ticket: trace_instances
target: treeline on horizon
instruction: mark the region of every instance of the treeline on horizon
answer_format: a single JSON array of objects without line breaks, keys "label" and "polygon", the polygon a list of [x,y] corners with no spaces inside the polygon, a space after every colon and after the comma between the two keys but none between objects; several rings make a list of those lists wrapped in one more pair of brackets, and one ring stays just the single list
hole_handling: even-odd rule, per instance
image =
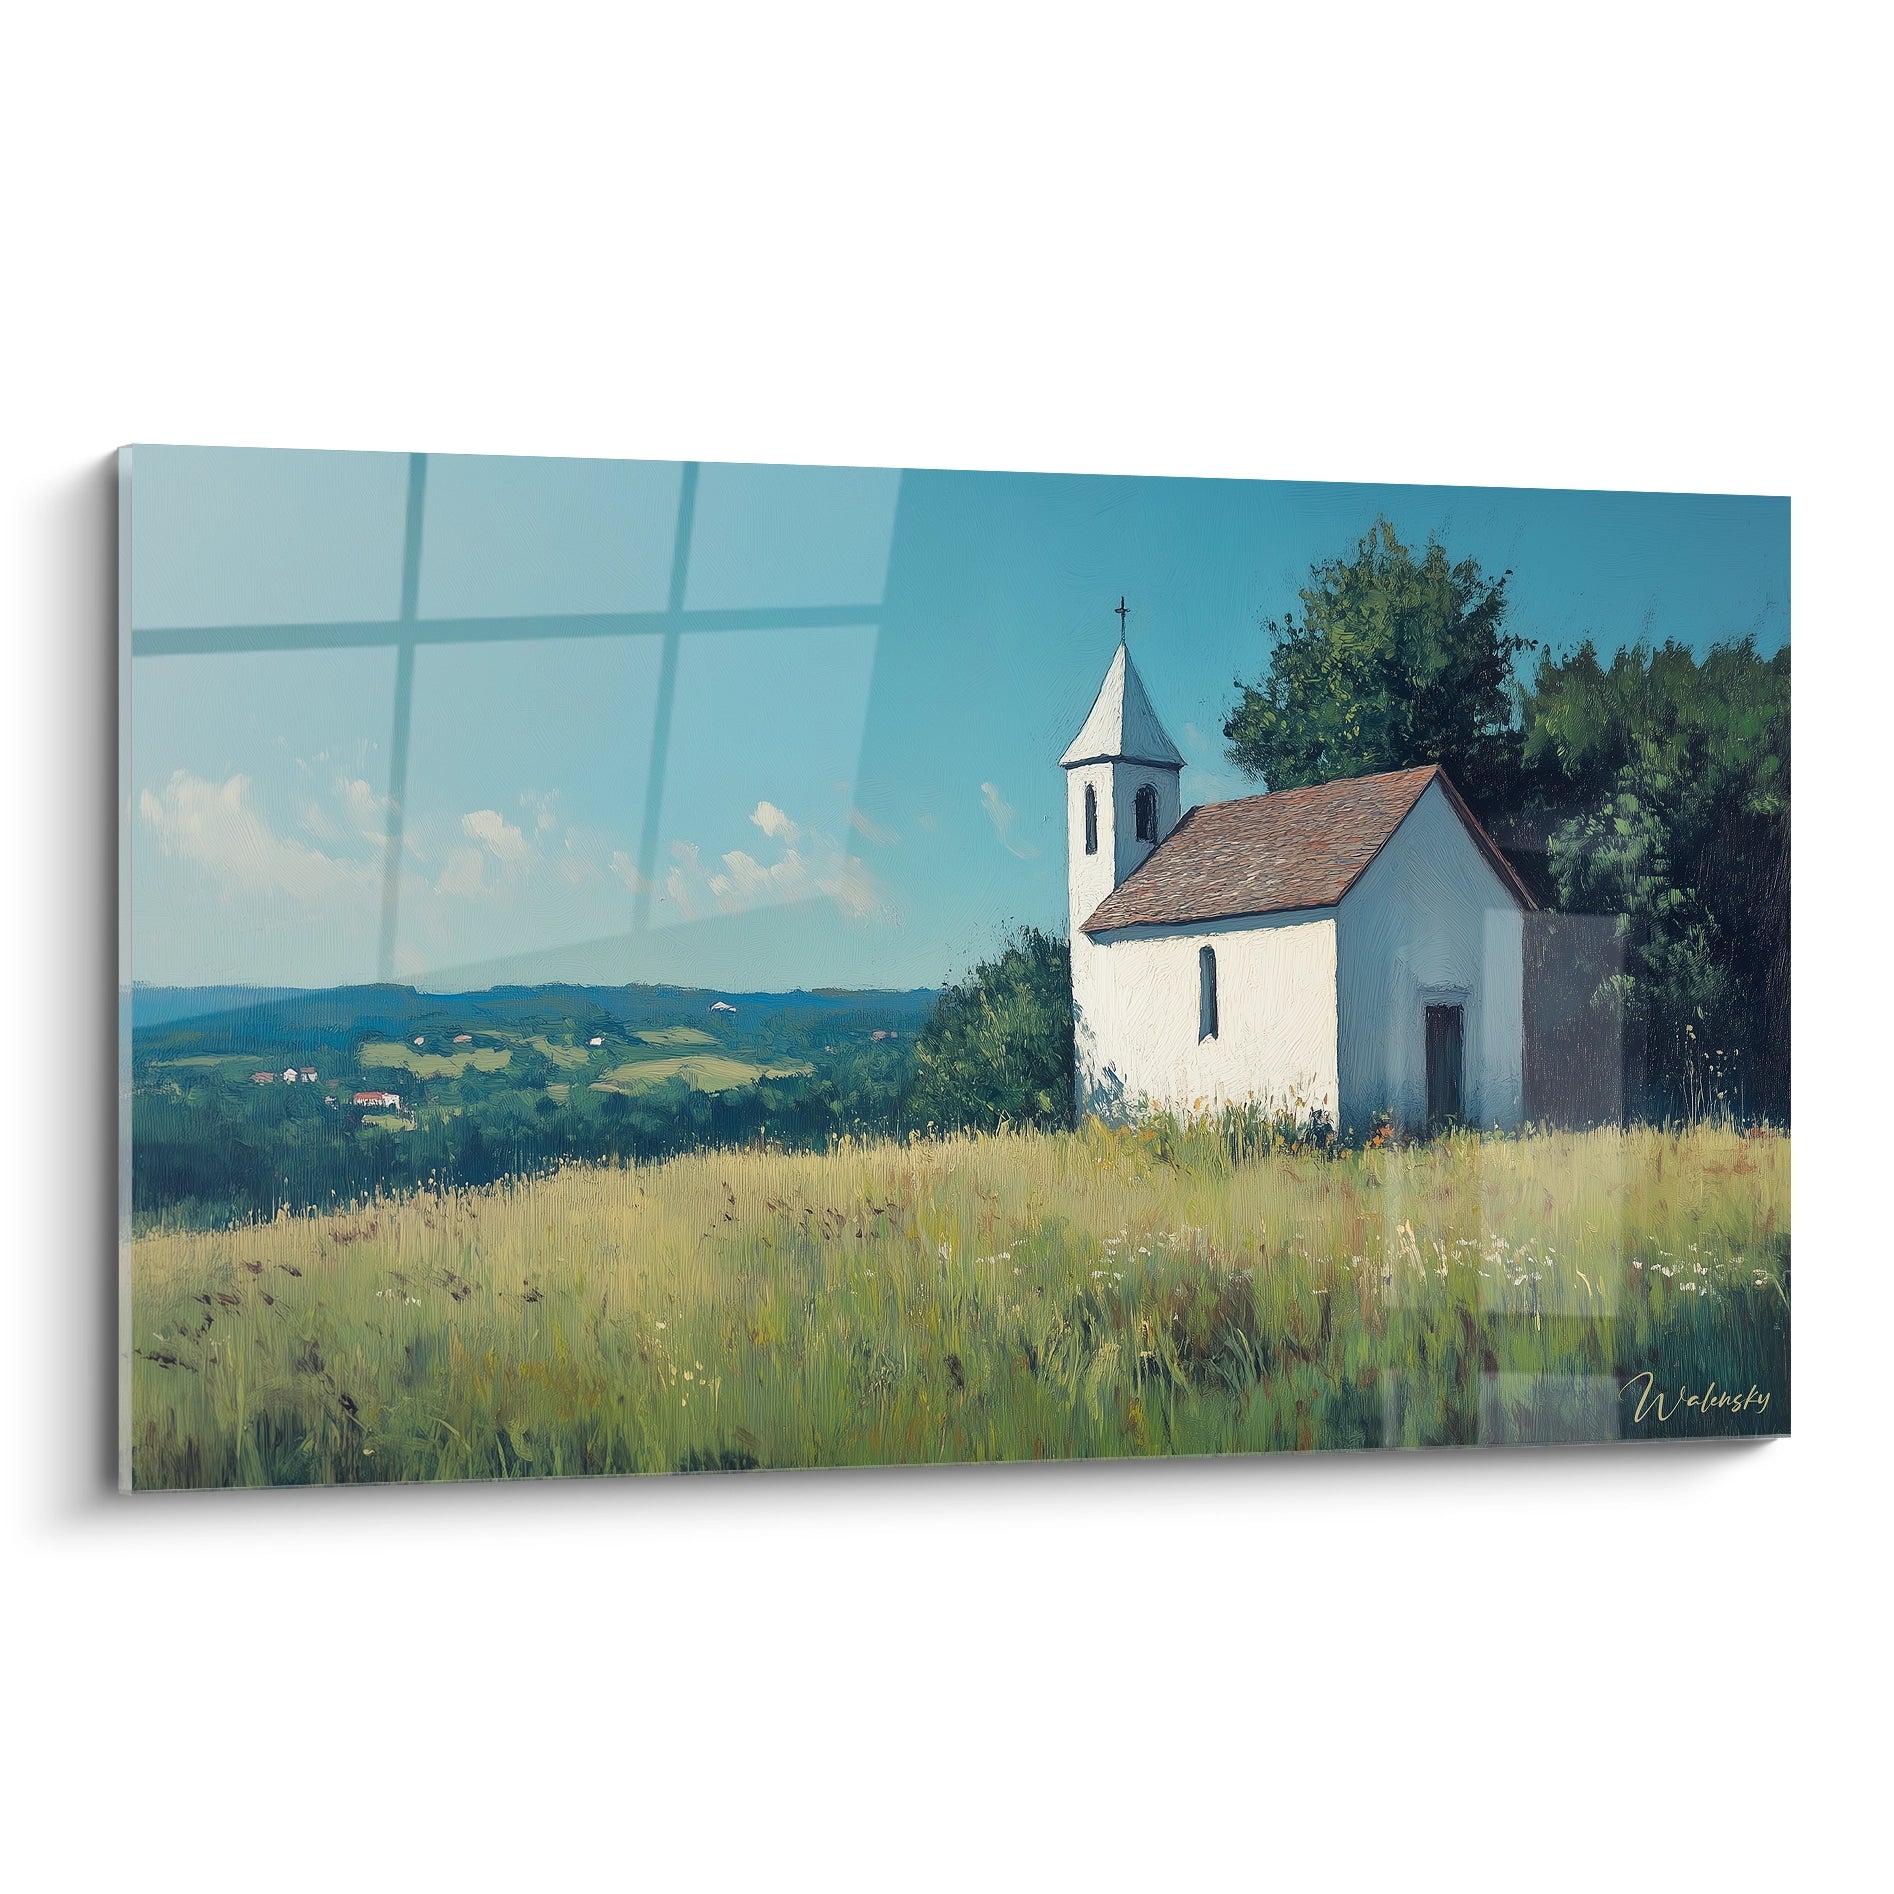
[{"label": "treeline on horizon", "polygon": [[[232,1087],[203,1086],[181,1096],[133,1096],[133,1214],[141,1221],[207,1224],[332,1208],[424,1186],[481,1186],[508,1176],[543,1173],[567,1162],[649,1162],[689,1149],[767,1142],[820,1151],[838,1134],[886,1134],[896,1127],[902,1084],[860,1083],[845,1096],[835,1077],[812,1074],[707,1092],[669,1078],[640,1093],[596,1093],[580,1085],[558,1104],[514,1086],[495,1087],[456,1107],[453,1115],[420,1112],[412,1129],[395,1130],[364,1123],[359,1113],[324,1115],[280,1086],[269,1099],[246,1100]],[[422,1089],[405,1080],[404,1097]]]}]

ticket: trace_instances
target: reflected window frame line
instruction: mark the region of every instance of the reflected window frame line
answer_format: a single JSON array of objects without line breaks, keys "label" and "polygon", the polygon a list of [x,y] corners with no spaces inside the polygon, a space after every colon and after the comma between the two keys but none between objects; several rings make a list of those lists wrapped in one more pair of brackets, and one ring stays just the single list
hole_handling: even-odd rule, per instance
[{"label": "reflected window frame line", "polygon": [[682,619],[694,523],[699,462],[684,462],[680,482],[672,567],[652,733],[652,742],[638,860],[638,884],[633,891],[632,932],[643,932],[648,927],[672,719],[683,632]]},{"label": "reflected window frame line", "polygon": [[886,604],[704,609],[613,614],[539,614],[522,616],[401,620],[374,620],[218,627],[155,627],[133,632],[133,658],[240,655],[311,650],[369,649],[424,645],[652,636],[706,632],[789,631],[878,626],[885,616]]},{"label": "reflected window frame line", "polygon": [[682,462],[667,605],[662,611],[423,618],[418,609],[424,535],[428,454],[409,454],[399,615],[394,619],[211,626],[182,625],[130,628],[131,659],[393,649],[396,655],[377,980],[393,981],[416,652],[420,646],[659,636],[663,641],[631,932],[647,929],[682,639],[695,633],[812,631],[858,627],[879,628],[886,616],[886,596],[874,603],[684,609],[700,462]]},{"label": "reflected window frame line", "polygon": [[[399,901],[399,866],[405,830],[406,777],[411,734],[415,644],[411,636],[398,642],[388,783],[381,924],[376,975],[381,983],[392,982]],[[422,452],[410,455],[404,532],[400,611],[400,625],[411,628],[417,615],[428,456]]]}]

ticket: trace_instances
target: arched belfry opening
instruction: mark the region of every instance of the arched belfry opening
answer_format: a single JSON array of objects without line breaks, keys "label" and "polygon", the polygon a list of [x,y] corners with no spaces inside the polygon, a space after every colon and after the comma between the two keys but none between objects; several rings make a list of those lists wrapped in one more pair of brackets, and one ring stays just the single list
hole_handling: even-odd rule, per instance
[{"label": "arched belfry opening", "polygon": [[1154,785],[1147,782],[1138,787],[1135,798],[1135,835],[1140,842],[1155,843],[1159,838],[1158,796]]}]

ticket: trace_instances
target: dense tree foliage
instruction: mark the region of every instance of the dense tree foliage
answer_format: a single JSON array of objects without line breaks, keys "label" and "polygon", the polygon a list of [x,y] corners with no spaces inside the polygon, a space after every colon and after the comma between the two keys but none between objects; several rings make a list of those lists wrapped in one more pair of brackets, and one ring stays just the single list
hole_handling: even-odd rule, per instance
[{"label": "dense tree foliage", "polygon": [[1623,649],[1603,666],[1590,642],[1566,659],[1543,658],[1521,702],[1528,791],[1547,834],[1547,864],[1562,910],[1616,915],[1626,965],[1597,996],[1600,1010],[1616,1010],[1638,1058],[1633,1084],[1648,1103],[1695,1111],[1720,1097],[1743,1109],[1786,1116],[1789,1096],[1789,651],[1763,659],[1750,639],[1714,648],[1701,661],[1681,646]]},{"label": "dense tree foliage", "polygon": [[1017,931],[997,958],[984,963],[942,996],[916,1044],[914,1087],[906,1110],[910,1123],[923,1127],[992,1129],[1001,1124],[1058,1128],[1072,1123],[1074,1038],[1069,944],[1033,927]]},{"label": "dense tree foliage", "polygon": [[1507,574],[1490,580],[1473,560],[1452,561],[1437,541],[1418,556],[1380,519],[1348,557],[1316,564],[1300,594],[1302,614],[1267,623],[1271,663],[1259,684],[1238,683],[1239,699],[1223,726],[1232,760],[1275,790],[1439,761],[1481,817],[1518,800],[1520,742],[1513,691],[1515,660],[1529,642],[1508,630]]},{"label": "dense tree foliage", "polygon": [[[894,1128],[903,1085],[878,1099],[872,1082],[857,1092],[844,1077],[798,1076],[705,1093],[675,1078],[634,1094],[576,1089],[561,1102],[505,1086],[466,1096],[451,1112],[422,1109],[409,1128],[390,1129],[365,1121],[362,1113],[324,1110],[316,1097],[281,1087],[255,1098],[235,1084],[156,1089],[133,1097],[133,1207],[138,1216],[201,1223],[314,1209],[426,1184],[481,1186],[504,1176],[541,1172],[567,1162],[648,1161],[689,1149],[756,1144],[822,1151],[837,1134],[886,1133]],[[410,1079],[403,1098],[424,1092]]]},{"label": "dense tree foliage", "polygon": [[1603,664],[1593,643],[1520,672],[1532,641],[1509,628],[1506,584],[1433,542],[1417,557],[1382,519],[1346,557],[1316,564],[1301,594],[1301,615],[1268,622],[1269,667],[1261,682],[1244,685],[1224,727],[1232,760],[1274,788],[1440,762],[1550,909],[1615,917],[1615,964],[1592,993],[1591,1022],[1599,1045],[1622,1036],[1625,1095],[1634,1110],[1692,1112],[1721,1101],[1741,1111],[1786,1117],[1789,1103],[1789,651],[1762,658],[1750,638],[1716,646],[1701,660],[1683,646],[1627,646]]}]

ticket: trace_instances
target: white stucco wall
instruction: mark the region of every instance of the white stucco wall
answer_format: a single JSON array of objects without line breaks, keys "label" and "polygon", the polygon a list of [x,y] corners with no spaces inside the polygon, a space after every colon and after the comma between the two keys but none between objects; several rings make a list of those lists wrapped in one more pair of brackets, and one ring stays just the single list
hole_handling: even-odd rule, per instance
[{"label": "white stucco wall", "polygon": [[[1138,789],[1147,782],[1157,791],[1158,841],[1170,835],[1180,819],[1180,772],[1174,769],[1114,761],[1073,766],[1067,769],[1069,928],[1074,937],[1095,909],[1153,851],[1154,843],[1140,842],[1136,837],[1135,800]],[[1096,855],[1085,855],[1083,802],[1085,786],[1091,785],[1098,798],[1099,847]]]},{"label": "white stucco wall", "polygon": [[[1338,1099],[1336,922],[1331,911],[1245,918],[1186,929],[1133,928],[1098,937],[1073,934],[1073,976],[1079,1109],[1110,1117],[1130,1116],[1144,1103],[1181,1111],[1253,1101],[1269,1110],[1325,1111],[1333,1120]],[[1207,943],[1216,949],[1218,973],[1218,1035],[1199,1040],[1199,948]]]},{"label": "white stucco wall", "polygon": [[1425,1119],[1425,1009],[1430,1003],[1464,1006],[1464,1112],[1469,1121],[1488,1127],[1517,1125],[1522,1115],[1523,1019],[1523,914],[1511,891],[1488,864],[1437,783],[1432,785],[1336,910],[1341,1126],[1362,1131],[1379,1109],[1389,1109],[1404,1128],[1418,1128]]}]

